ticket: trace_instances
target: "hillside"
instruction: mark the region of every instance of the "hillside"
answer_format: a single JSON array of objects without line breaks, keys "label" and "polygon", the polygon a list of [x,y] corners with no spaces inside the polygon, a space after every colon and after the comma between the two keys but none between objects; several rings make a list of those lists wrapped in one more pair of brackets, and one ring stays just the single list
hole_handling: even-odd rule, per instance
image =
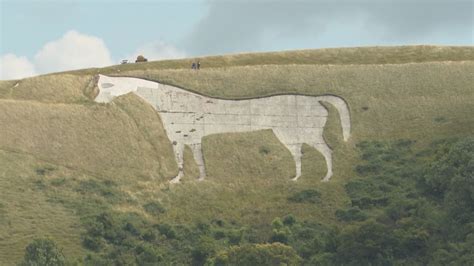
[{"label": "hillside", "polygon": [[[356,171],[357,166],[365,163],[363,143],[372,142],[388,143],[402,139],[409,141],[414,153],[428,149],[433,142],[474,136],[474,47],[407,46],[328,49],[220,56],[200,58],[202,69],[198,71],[190,70],[192,59],[161,61],[57,73],[19,80],[0,82],[0,226],[0,265],[20,262],[26,245],[34,238],[49,236],[62,247],[67,258],[74,260],[105,251],[118,244],[87,242],[91,222],[105,212],[118,215],[116,219],[148,230],[147,224],[174,228],[178,237],[171,238],[160,228],[163,250],[177,250],[175,255],[161,254],[166,262],[190,263],[192,250],[181,247],[180,235],[189,235],[190,247],[202,240],[200,235],[191,234],[189,230],[215,230],[221,225],[224,235],[238,234],[243,242],[265,243],[276,229],[270,226],[276,217],[291,215],[302,223],[343,230],[347,223],[336,216],[336,211],[350,207],[354,200],[346,185],[362,175],[372,173]],[[290,181],[295,169],[291,155],[270,130],[206,136],[202,143],[208,178],[202,182],[195,181],[198,170],[188,146],[185,151],[185,178],[181,184],[171,185],[167,182],[178,172],[170,142],[166,136],[160,117],[152,107],[133,93],[118,97],[110,104],[100,104],[93,101],[97,91],[97,74],[142,78],[172,85],[212,97],[227,99],[241,99],[289,93],[319,96],[333,94],[343,98],[349,106],[352,123],[352,133],[348,142],[343,142],[339,117],[332,105],[326,105],[329,115],[324,137],[333,151],[334,177],[327,183],[320,182],[326,171],[323,157],[311,147],[303,146],[302,177],[296,182]],[[223,237],[215,239],[224,246],[233,242]],[[411,155],[396,154],[410,161]],[[369,145],[367,149],[385,152]],[[181,261],[180,254],[189,255]],[[203,224],[211,228],[202,229]]]}]

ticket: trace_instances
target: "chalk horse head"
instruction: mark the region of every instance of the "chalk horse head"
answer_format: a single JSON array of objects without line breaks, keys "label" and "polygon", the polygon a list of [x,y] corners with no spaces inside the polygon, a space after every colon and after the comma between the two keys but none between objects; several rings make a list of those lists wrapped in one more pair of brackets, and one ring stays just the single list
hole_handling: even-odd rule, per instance
[{"label": "chalk horse head", "polygon": [[277,95],[252,99],[230,100],[213,98],[191,92],[180,88],[138,78],[120,77],[111,77],[100,75],[98,83],[99,92],[95,99],[96,102],[110,102],[115,97],[132,92],[136,94],[154,107],[160,115],[165,131],[173,146],[176,161],[179,168],[178,175],[169,182],[178,183],[183,176],[184,164],[183,157],[184,145],[189,145],[192,149],[194,157],[200,171],[198,180],[204,180],[207,176],[201,146],[202,138],[207,135],[222,133],[245,132],[268,129],[272,130],[277,138],[286,146],[293,156],[296,165],[295,182],[301,175],[301,146],[305,143],[315,148],[325,157],[327,172],[322,181],[328,181],[333,174],[332,167],[332,151],[323,138],[323,130],[327,121],[328,111],[320,102],[327,102],[336,108],[340,116],[344,141],[349,140],[351,128],[349,109],[347,103],[340,97],[331,95],[319,96],[291,95]]}]

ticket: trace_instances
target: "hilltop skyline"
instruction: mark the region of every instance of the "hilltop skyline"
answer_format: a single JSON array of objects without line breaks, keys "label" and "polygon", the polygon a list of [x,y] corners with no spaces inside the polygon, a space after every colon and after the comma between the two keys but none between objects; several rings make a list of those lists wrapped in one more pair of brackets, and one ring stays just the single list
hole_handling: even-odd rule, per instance
[{"label": "hilltop skyline", "polygon": [[398,45],[425,44],[444,45],[473,45],[473,2],[464,0],[450,1],[445,0],[431,1],[420,0],[408,2],[404,0],[392,1],[264,1],[149,1],[145,0],[136,3],[128,1],[101,1],[97,3],[90,1],[20,1],[2,0],[0,4],[1,14],[0,79],[13,79],[60,71],[117,64],[123,59],[133,60],[139,53],[151,60],[170,59],[219,54],[355,46]]}]

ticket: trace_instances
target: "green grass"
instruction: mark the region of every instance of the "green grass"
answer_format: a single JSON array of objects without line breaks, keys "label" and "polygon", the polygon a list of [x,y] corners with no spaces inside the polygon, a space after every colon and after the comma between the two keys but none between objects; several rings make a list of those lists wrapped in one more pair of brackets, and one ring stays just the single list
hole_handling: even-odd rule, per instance
[{"label": "green grass", "polygon": [[[53,236],[69,258],[84,254],[80,244],[81,221],[98,211],[106,209],[122,213],[137,213],[148,221],[175,224],[219,219],[262,229],[256,237],[264,240],[271,233],[269,226],[274,218],[292,213],[299,221],[314,220],[327,225],[341,225],[334,212],[350,205],[344,185],[355,176],[354,167],[359,161],[355,145],[366,140],[413,139],[419,147],[439,138],[470,135],[474,130],[474,95],[472,74],[474,70],[474,47],[459,47],[414,46],[410,47],[383,47],[332,49],[209,57],[200,59],[203,67],[199,72],[189,70],[191,59],[132,64],[51,74],[17,81],[0,81],[0,246],[0,265],[17,263],[27,243],[34,236]],[[237,134],[219,134],[205,137],[202,144],[209,178],[202,182],[196,181],[198,170],[188,146],[185,151],[185,176],[181,185],[170,186],[167,181],[177,173],[171,146],[156,111],[133,94],[117,98],[112,104],[96,104],[91,99],[95,89],[93,76],[97,73],[141,77],[175,85],[210,96],[232,99],[245,98],[282,93],[299,93],[312,95],[335,94],[344,98],[349,104],[352,122],[351,139],[347,142],[342,141],[340,121],[335,108],[327,104],[329,115],[324,137],[333,149],[334,176],[329,183],[319,182],[327,170],[323,158],[314,148],[304,145],[303,172],[298,182],[289,181],[295,170],[291,155],[269,130]],[[309,190],[318,192],[319,200],[291,201],[292,197],[306,197]],[[156,211],[153,204],[159,204],[165,211]]]},{"label": "green grass", "polygon": [[50,165],[31,156],[0,150],[0,232],[0,265],[10,265],[20,261],[23,256],[24,249],[32,239],[40,237],[52,237],[64,250],[65,255],[70,258],[79,257],[84,251],[80,244],[80,234],[83,230],[79,221],[72,210],[65,208],[61,203],[52,203],[44,191],[49,181],[57,178],[68,177],[68,170],[58,169],[39,176],[35,170]]}]

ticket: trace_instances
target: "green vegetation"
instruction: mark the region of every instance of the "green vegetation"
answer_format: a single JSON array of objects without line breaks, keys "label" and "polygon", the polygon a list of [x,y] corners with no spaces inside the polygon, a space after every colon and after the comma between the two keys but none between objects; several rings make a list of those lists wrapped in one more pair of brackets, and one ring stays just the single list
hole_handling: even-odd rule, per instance
[{"label": "green vegetation", "polygon": [[[17,81],[0,81],[0,240],[0,264],[12,265],[21,262],[32,239],[51,239],[69,264],[90,265],[133,264],[222,265],[282,264],[293,265],[389,265],[438,264],[469,265],[474,261],[473,198],[472,174],[474,118],[473,91],[474,51],[473,47],[445,47],[418,46],[410,47],[332,49],[201,58],[202,68],[199,72],[189,70],[191,59],[132,64],[46,75]],[[353,131],[348,142],[342,140],[339,118],[334,107],[327,105],[329,115],[324,137],[333,150],[334,177],[328,183],[319,182],[327,170],[322,156],[310,146],[303,145],[302,174],[297,183],[290,180],[295,171],[291,155],[269,130],[236,134],[222,134],[204,137],[203,148],[209,178],[202,182],[195,181],[198,171],[188,146],[185,151],[186,174],[181,185],[171,186],[166,182],[178,173],[171,146],[156,112],[136,95],[118,97],[112,104],[93,103],[96,73],[142,77],[176,85],[211,96],[225,98],[248,98],[278,93],[337,94],[349,102]]]},{"label": "green vegetation", "polygon": [[276,265],[300,265],[301,259],[292,248],[280,243],[275,243],[273,244],[262,244],[238,246],[231,247],[229,250],[221,253],[215,258],[212,264],[217,265],[231,265],[235,266],[240,265],[263,265],[267,266]]},{"label": "green vegetation", "polygon": [[[71,189],[84,197],[81,201],[75,200],[69,201],[58,193],[55,198],[67,206],[77,209],[85,230],[82,234],[82,244],[89,254],[76,261],[88,265],[106,265],[115,264],[140,265],[152,263],[198,265],[320,265],[355,265],[442,264],[465,265],[473,262],[474,242],[474,232],[472,222],[474,218],[474,183],[471,176],[474,171],[474,137],[459,139],[440,140],[421,150],[414,149],[414,142],[404,140],[389,142],[370,141],[359,143],[361,163],[355,167],[358,176],[347,182],[345,188],[352,202],[344,209],[334,210],[335,215],[343,222],[338,225],[320,223],[316,218],[299,219],[292,215],[274,218],[271,223],[263,226],[252,224],[241,224],[223,219],[217,219],[192,223],[170,224],[161,219],[147,219],[146,215],[130,212],[119,212],[112,210],[115,204],[133,200],[115,190],[117,185],[109,182],[83,181],[73,184]],[[145,211],[159,216],[167,212],[158,202],[152,202],[144,206]],[[41,242],[35,241],[26,250],[43,248]],[[304,190],[296,195],[313,195],[315,190]],[[45,244],[44,250],[53,249]],[[39,251],[31,254],[44,254]]]},{"label": "green vegetation", "polygon": [[320,202],[320,198],[321,194],[316,190],[312,189],[306,189],[295,193],[289,197],[288,196],[288,201],[300,203],[303,202],[317,203]]},{"label": "green vegetation", "polygon": [[35,239],[26,247],[24,259],[20,264],[26,266],[61,266],[65,265],[65,260],[64,256],[61,251],[54,242],[50,239]]}]

